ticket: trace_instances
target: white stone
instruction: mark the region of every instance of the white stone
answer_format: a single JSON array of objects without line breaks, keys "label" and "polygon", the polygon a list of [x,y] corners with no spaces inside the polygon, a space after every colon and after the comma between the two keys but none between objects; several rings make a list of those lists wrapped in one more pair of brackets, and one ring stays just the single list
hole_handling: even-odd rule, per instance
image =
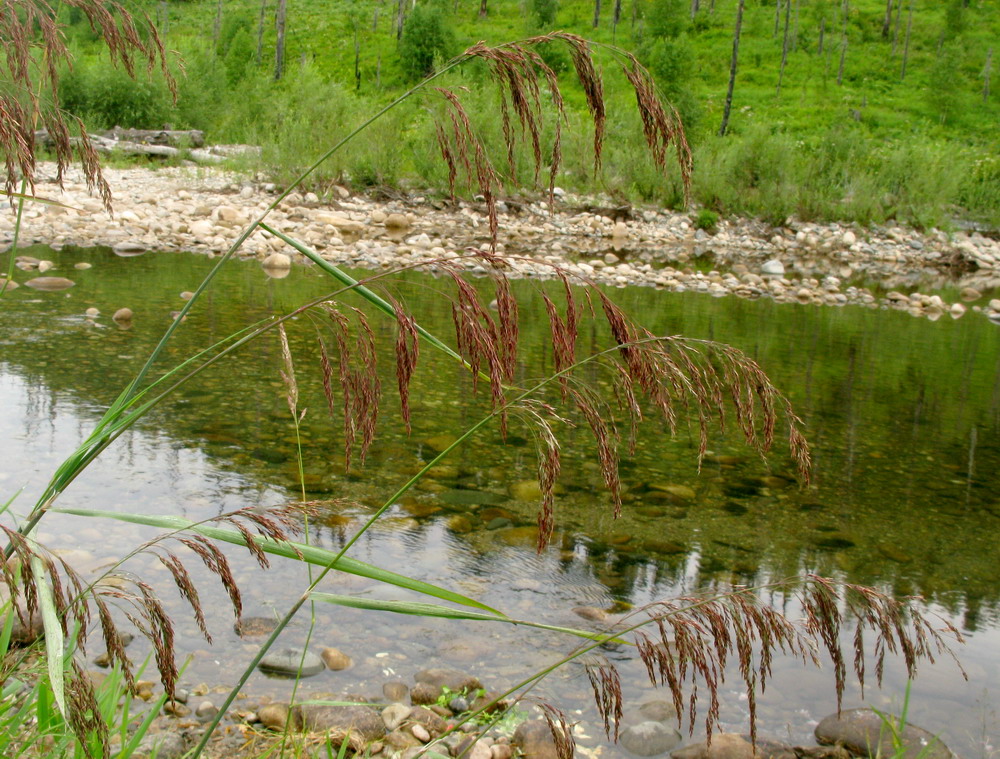
[{"label": "white stone", "polygon": [[265,268],[280,269],[287,269],[291,267],[291,259],[287,254],[276,252],[270,254],[263,260],[262,264]]},{"label": "white stone", "polygon": [[189,228],[191,233],[196,237],[205,238],[212,236],[215,230],[213,225],[209,220],[201,219],[190,224]]},{"label": "white stone", "polygon": [[785,268],[781,261],[776,259],[772,259],[767,261],[762,265],[761,270],[762,273],[768,275],[775,275],[780,276],[785,274]]}]

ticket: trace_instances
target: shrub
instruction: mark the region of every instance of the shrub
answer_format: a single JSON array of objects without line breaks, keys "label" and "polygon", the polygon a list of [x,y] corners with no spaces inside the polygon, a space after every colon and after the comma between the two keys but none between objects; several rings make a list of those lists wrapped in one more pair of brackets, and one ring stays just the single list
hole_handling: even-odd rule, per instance
[{"label": "shrub", "polygon": [[453,44],[451,33],[446,27],[443,13],[440,8],[434,5],[418,5],[406,21],[398,52],[400,64],[404,77],[409,81],[416,81],[434,72],[435,56],[446,58]]},{"label": "shrub", "polygon": [[556,20],[558,9],[558,0],[532,0],[531,10],[540,28],[547,29],[553,26]]},{"label": "shrub", "polygon": [[712,235],[716,232],[719,219],[718,214],[712,210],[703,208],[698,210],[692,220],[696,229],[704,230]]},{"label": "shrub", "polygon": [[130,128],[155,129],[172,120],[172,105],[170,92],[165,82],[159,77],[143,77],[131,78],[125,71],[95,62],[84,63],[80,62],[63,78],[60,89],[62,105],[67,111],[81,117],[94,128],[110,128],[116,126]]}]

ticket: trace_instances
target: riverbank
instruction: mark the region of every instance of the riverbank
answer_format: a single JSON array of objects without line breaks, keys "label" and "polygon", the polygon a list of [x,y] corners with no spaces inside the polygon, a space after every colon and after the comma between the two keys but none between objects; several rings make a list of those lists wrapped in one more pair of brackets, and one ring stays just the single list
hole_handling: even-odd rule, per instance
[{"label": "riverbank", "polygon": [[[1000,299],[990,299],[990,291],[1000,287],[1000,242],[972,233],[919,232],[901,227],[863,229],[854,226],[790,222],[782,228],[751,219],[721,220],[713,234],[695,227],[690,217],[662,210],[602,207],[590,200],[559,192],[553,209],[542,199],[500,202],[500,251],[519,258],[511,263],[513,276],[551,278],[556,266],[575,276],[610,286],[640,286],[750,298],[769,297],[781,302],[838,306],[850,304],[901,309],[923,318],[962,317],[969,309],[1000,322]],[[114,191],[115,213],[111,218],[87,189],[79,170],[69,172],[62,190],[54,183],[55,166],[42,164],[37,194],[69,206],[29,205],[26,209],[20,244],[108,246],[125,255],[148,251],[192,251],[216,256],[226,250],[243,226],[274,199],[275,186],[237,174],[205,168],[107,169],[105,173]],[[377,200],[338,189],[336,198],[322,200],[312,193],[290,195],[269,217],[269,223],[318,251],[325,258],[340,265],[373,269],[432,262],[487,245],[489,237],[485,203],[459,201],[454,204],[419,196]],[[270,234],[258,230],[246,242],[240,256],[268,262],[268,270],[279,275],[298,254]],[[15,218],[9,213],[0,215],[0,242],[11,243]],[[935,291],[944,289],[959,293],[950,300]],[[475,273],[485,271],[473,260],[465,263]]]}]

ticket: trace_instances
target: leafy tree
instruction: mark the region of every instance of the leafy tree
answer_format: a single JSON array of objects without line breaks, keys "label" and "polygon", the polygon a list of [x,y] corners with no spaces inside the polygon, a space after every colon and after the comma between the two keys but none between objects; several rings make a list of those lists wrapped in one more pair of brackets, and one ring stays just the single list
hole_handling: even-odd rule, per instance
[{"label": "leafy tree", "polygon": [[558,0],[532,0],[531,10],[538,24],[544,29],[551,27],[555,24],[558,8]]},{"label": "leafy tree", "polygon": [[695,72],[694,67],[695,53],[687,35],[674,38],[664,37],[647,41],[641,52],[641,57],[655,78],[657,84],[665,96],[678,111],[689,132],[700,117],[701,107],[691,85]]},{"label": "leafy tree", "polygon": [[398,51],[401,67],[405,78],[409,81],[416,81],[433,72],[435,56],[446,57],[452,47],[452,35],[446,27],[443,14],[440,8],[434,5],[423,4],[416,7],[406,20]]},{"label": "leafy tree", "polygon": [[649,35],[654,38],[673,38],[677,37],[687,30],[690,25],[690,6],[688,0],[654,0],[646,14],[646,24]]}]

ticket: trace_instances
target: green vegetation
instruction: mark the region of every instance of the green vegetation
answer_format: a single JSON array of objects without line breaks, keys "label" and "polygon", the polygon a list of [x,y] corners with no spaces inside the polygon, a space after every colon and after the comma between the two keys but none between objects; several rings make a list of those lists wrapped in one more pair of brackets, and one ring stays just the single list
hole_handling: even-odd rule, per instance
[{"label": "green vegetation", "polygon": [[[67,76],[65,105],[95,126],[203,128],[212,141],[263,144],[265,169],[286,183],[305,160],[440,62],[479,40],[492,42],[560,28],[636,51],[684,118],[695,157],[692,200],[721,214],[754,214],[779,225],[788,216],[881,223],[897,220],[927,228],[961,218],[996,226],[1000,221],[1000,112],[992,47],[1000,31],[1000,9],[993,2],[951,0],[911,7],[908,0],[890,0],[887,28],[885,1],[752,0],[746,6],[729,135],[717,137],[729,71],[736,0],[703,1],[693,18],[688,0],[636,0],[602,16],[594,28],[592,0],[533,0],[527,12],[511,0],[383,4],[362,0],[327,5],[310,0],[289,0],[284,76],[274,83],[274,21],[271,7],[260,30],[258,0],[227,1],[218,20],[215,0],[150,4],[170,48],[179,50],[186,68],[176,109],[160,79],[135,83],[111,70],[82,19],[68,30],[79,64]],[[613,65],[604,65],[612,141],[604,171],[595,176],[587,164],[588,129],[574,115],[584,112],[583,92],[570,86],[565,93],[571,113],[563,150],[566,162],[555,182],[565,188],[684,207],[676,175],[664,178],[643,159],[641,137],[629,112],[630,92]],[[316,190],[333,181],[442,189],[446,180],[439,162],[427,159],[435,140],[431,115],[416,105],[371,134],[361,153],[332,163],[311,179]],[[478,130],[487,135],[497,132],[496,101],[485,89],[485,72],[466,69],[446,83],[471,89],[467,105]],[[567,55],[548,46],[540,54],[557,70],[572,66]]]},{"label": "green vegetation", "polygon": [[[109,605],[122,604],[125,616],[149,639],[166,696],[172,700],[178,679],[173,624],[155,589],[140,578],[118,575],[119,585],[109,588],[90,585],[31,538],[35,527],[51,512],[149,525],[164,531],[158,539],[138,546],[107,572],[138,554],[151,554],[165,567],[207,640],[204,610],[184,560],[203,563],[228,592],[236,617],[241,613],[237,583],[219,543],[244,547],[266,568],[269,555],[314,566],[298,597],[294,592],[273,632],[252,657],[193,752],[198,756],[251,674],[303,606],[317,602],[404,615],[534,626],[581,638],[584,642],[539,672],[530,673],[481,710],[509,696],[521,697],[547,674],[605,643],[625,644],[624,637],[644,626],[649,634],[634,643],[653,680],[667,683],[677,704],[689,685],[709,695],[708,726],[718,721],[717,702],[725,661],[736,658],[755,719],[754,693],[769,677],[771,654],[779,650],[809,661],[818,649],[842,663],[841,627],[849,620],[870,631],[878,673],[886,652],[905,646],[907,671],[942,648],[944,639],[916,609],[876,592],[817,577],[771,585],[797,595],[803,619],[793,623],[752,590],[741,587],[698,599],[667,600],[633,612],[615,632],[590,632],[516,619],[460,593],[361,562],[346,555],[367,530],[434,467],[483,428],[515,418],[527,424],[536,440],[539,469],[539,550],[552,535],[554,487],[560,471],[559,438],[569,418],[590,431],[604,481],[616,507],[622,506],[618,466],[619,431],[646,419],[674,431],[679,406],[690,411],[705,455],[709,422],[722,419],[722,398],[733,398],[728,417],[750,447],[763,456],[771,449],[776,422],[784,422],[790,452],[805,480],[810,456],[790,404],[749,357],[728,346],[676,337],[656,337],[628,318],[605,293],[592,289],[586,296],[602,306],[579,347],[577,318],[586,315],[568,282],[559,305],[548,299],[553,367],[519,387],[518,310],[501,262],[492,250],[465,254],[470,261],[491,265],[497,316],[455,268],[452,272],[456,348],[426,330],[403,304],[383,298],[372,289],[387,274],[377,273],[360,283],[299,242],[268,226],[265,218],[302,183],[294,180],[233,240],[83,442],[58,467],[25,516],[6,527],[3,580],[12,601],[4,616],[4,638],[18,618],[42,618],[48,686],[38,691],[34,723],[17,722],[29,743],[38,742],[51,725],[67,738],[66,744],[42,745],[50,754],[110,754],[109,730],[130,715],[113,689],[107,716],[88,677],[72,662],[78,641],[96,618],[110,657],[131,684],[131,666]],[[60,496],[120,436],[192,378],[253,341],[278,335],[284,360],[282,375],[295,430],[301,418],[295,366],[285,331],[295,318],[321,344],[323,383],[332,417],[344,423],[348,460],[354,448],[363,460],[375,434],[375,417],[383,400],[376,370],[376,334],[358,303],[395,326],[394,357],[401,415],[408,425],[410,384],[421,343],[457,363],[473,391],[478,383],[489,387],[489,409],[387,497],[358,531],[335,551],[308,544],[311,502],[268,509],[245,508],[198,523],[175,515],[92,511],[61,506]],[[281,238],[315,263],[337,289],[323,298],[302,303],[283,316],[263,318],[184,357],[167,352],[189,313],[247,238],[259,227]],[[511,150],[519,133],[537,144],[543,112],[529,46],[480,47],[453,65],[481,61],[519,107],[502,133]],[[317,590],[331,571],[354,574],[433,599],[436,603],[338,595]],[[460,131],[463,110],[450,99],[458,158],[475,163],[477,188],[491,200],[496,177],[473,130]],[[652,124],[651,144],[665,147],[677,134],[638,68],[628,69],[643,123]],[[607,730],[621,716],[621,689],[611,661],[587,669]],[[592,93],[597,89],[587,48],[578,39],[562,38],[575,57],[580,85]],[[571,746],[571,729],[562,715],[545,713],[557,743]],[[324,152],[303,176],[364,132],[367,121]],[[15,39],[26,39],[22,18],[12,14],[0,21],[0,29]],[[863,637],[854,637],[854,674],[864,682]],[[41,114],[35,109],[13,124],[13,131],[30,129]],[[835,667],[837,693],[844,689],[846,665]],[[17,197],[18,220],[25,203],[26,176]],[[306,542],[291,541],[292,532],[305,529]],[[170,551],[180,535],[184,558]],[[343,397],[334,396],[332,377],[338,378]],[[16,694],[10,694],[13,713],[21,713]],[[11,268],[17,251],[16,233],[9,255]],[[53,53],[49,37],[41,52]],[[700,664],[688,674],[689,660]]]}]

